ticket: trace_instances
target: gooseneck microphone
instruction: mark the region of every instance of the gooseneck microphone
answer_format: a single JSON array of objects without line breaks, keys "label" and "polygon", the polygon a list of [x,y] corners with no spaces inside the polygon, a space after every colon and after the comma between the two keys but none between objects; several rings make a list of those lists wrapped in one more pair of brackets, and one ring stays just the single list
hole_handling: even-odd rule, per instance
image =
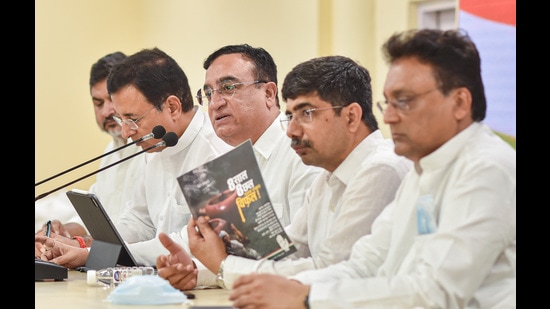
[{"label": "gooseneck microphone", "polygon": [[141,151],[131,155],[113,163],[106,166],[96,171],[90,173],[70,182],[56,188],[47,192],[41,194],[35,197],[35,202],[36,201],[44,197],[65,187],[75,183],[95,174],[109,168],[113,166],[121,163],[140,154],[161,146],[171,147],[177,144],[179,139],[176,133],[172,132],[168,132],[162,137],[162,141],[159,142]]},{"label": "gooseneck microphone", "polygon": [[164,127],[160,125],[153,127],[152,133],[147,134],[136,140],[126,144],[120,147],[105,153],[101,155],[82,163],[50,177],[39,182],[35,183],[35,187],[41,184],[56,178],[78,168],[97,160],[113,153],[121,150],[129,146],[137,143],[143,141],[148,140],[152,138],[159,139],[163,137],[167,133]]}]

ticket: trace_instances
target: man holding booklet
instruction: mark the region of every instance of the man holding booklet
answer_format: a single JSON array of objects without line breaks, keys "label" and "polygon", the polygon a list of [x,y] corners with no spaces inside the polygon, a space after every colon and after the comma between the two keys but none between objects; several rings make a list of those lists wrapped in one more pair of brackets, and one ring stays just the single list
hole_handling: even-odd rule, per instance
[{"label": "man holding booklet", "polygon": [[[158,274],[180,290],[190,289],[203,284],[202,279],[215,276],[219,286],[231,287],[233,280],[240,275],[252,272],[273,273],[287,275],[310,269],[322,268],[348,258],[353,244],[359,237],[370,233],[371,223],[394,197],[398,187],[411,166],[411,162],[393,153],[393,143],[383,138],[372,110],[372,95],[370,74],[366,69],[349,58],[338,56],[315,58],[295,67],[286,77],[282,89],[283,98],[287,101],[287,111],[283,120],[287,126],[287,135],[292,139],[290,145],[305,164],[324,168],[307,191],[305,201],[285,230],[297,251],[281,260],[266,259],[256,260],[228,254],[225,245],[203,216],[190,220],[187,229],[190,250],[196,261],[209,269],[198,271],[191,265],[185,265],[190,256],[183,248],[164,234],[160,233],[159,238],[170,252],[170,256],[160,256],[157,260]],[[236,53],[213,61],[207,72],[207,80],[218,80],[224,76],[235,76],[240,80],[254,80],[254,69]]]}]

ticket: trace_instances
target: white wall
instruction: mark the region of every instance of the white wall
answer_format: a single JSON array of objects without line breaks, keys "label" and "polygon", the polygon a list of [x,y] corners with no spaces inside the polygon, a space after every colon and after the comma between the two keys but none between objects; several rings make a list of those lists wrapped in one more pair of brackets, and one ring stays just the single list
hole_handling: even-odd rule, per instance
[{"label": "white wall", "polygon": [[[245,43],[263,47],[271,53],[278,66],[280,84],[288,71],[297,64],[314,57],[330,54],[345,55],[359,62],[370,70],[373,80],[374,101],[382,98],[382,88],[387,68],[381,57],[380,48],[385,39],[395,32],[415,27],[415,4],[428,1],[402,0],[238,0],[227,1],[215,0],[46,0],[37,0],[35,7],[35,183],[61,171],[101,154],[110,137],[100,131],[95,122],[88,86],[89,71],[92,63],[107,53],[121,51],[129,55],[143,48],[159,47],[177,60],[188,76],[192,91],[202,87],[204,75],[201,62],[212,52],[223,45]],[[54,188],[96,170],[99,162],[35,188],[36,195]],[[94,176],[66,188],[87,189],[94,180]],[[387,136],[388,130],[375,108],[383,134]]]}]

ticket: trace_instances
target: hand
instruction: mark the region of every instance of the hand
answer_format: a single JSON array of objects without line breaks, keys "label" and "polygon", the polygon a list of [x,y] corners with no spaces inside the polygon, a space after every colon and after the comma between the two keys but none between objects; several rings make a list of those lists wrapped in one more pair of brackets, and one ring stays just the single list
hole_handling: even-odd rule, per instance
[{"label": "hand", "polygon": [[67,237],[82,236],[90,236],[87,233],[86,229],[81,225],[77,223],[71,222],[69,222],[63,225],[63,226],[65,233],[57,232],[54,228],[53,231],[58,233]]},{"label": "hand", "polygon": [[192,217],[187,226],[189,247],[192,255],[203,263],[209,270],[215,274],[218,272],[221,261],[227,257],[226,247],[223,241],[211,227],[205,217],[201,216],[195,221]]},{"label": "hand", "polygon": [[268,274],[251,274],[241,276],[234,282],[232,291],[229,296],[229,300],[233,302],[233,307],[242,309],[253,308],[269,308],[304,309],[304,300],[309,291],[310,286],[301,284],[297,281],[288,279],[280,275]]},{"label": "hand", "polygon": [[[62,223],[58,220],[51,220],[51,228],[50,232],[52,233],[56,233],[65,237],[69,238],[72,236]],[[43,228],[34,234],[37,235],[45,236],[47,227],[46,228],[46,224],[45,224],[41,227]]]},{"label": "hand", "polygon": [[175,242],[166,234],[161,232],[158,237],[162,244],[170,253],[168,256],[164,255],[157,256],[156,263],[157,271],[159,276],[169,281],[172,286],[182,291],[192,289],[196,286],[197,282],[198,271],[195,266],[194,263],[189,255],[180,245]]},{"label": "hand", "polygon": [[[70,246],[80,247],[80,243],[75,239],[69,238],[58,234],[52,231],[49,238],[54,239],[58,242],[63,243]],[[48,237],[44,236],[39,233],[35,234],[35,242],[37,242],[44,243],[47,238],[48,240]]]},{"label": "hand", "polygon": [[86,248],[75,247],[64,243],[53,238],[43,237],[45,238],[39,238],[36,235],[35,240],[38,238],[40,241],[35,241],[35,255],[42,260],[48,261],[70,268],[76,268],[85,265],[89,253]]}]

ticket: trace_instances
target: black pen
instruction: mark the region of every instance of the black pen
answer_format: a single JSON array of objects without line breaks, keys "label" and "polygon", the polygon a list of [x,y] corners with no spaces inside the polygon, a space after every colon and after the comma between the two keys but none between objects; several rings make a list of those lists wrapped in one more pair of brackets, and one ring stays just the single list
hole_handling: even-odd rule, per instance
[{"label": "black pen", "polygon": [[51,220],[48,220],[46,224],[46,231],[45,235],[46,237],[50,237],[51,231]]}]

